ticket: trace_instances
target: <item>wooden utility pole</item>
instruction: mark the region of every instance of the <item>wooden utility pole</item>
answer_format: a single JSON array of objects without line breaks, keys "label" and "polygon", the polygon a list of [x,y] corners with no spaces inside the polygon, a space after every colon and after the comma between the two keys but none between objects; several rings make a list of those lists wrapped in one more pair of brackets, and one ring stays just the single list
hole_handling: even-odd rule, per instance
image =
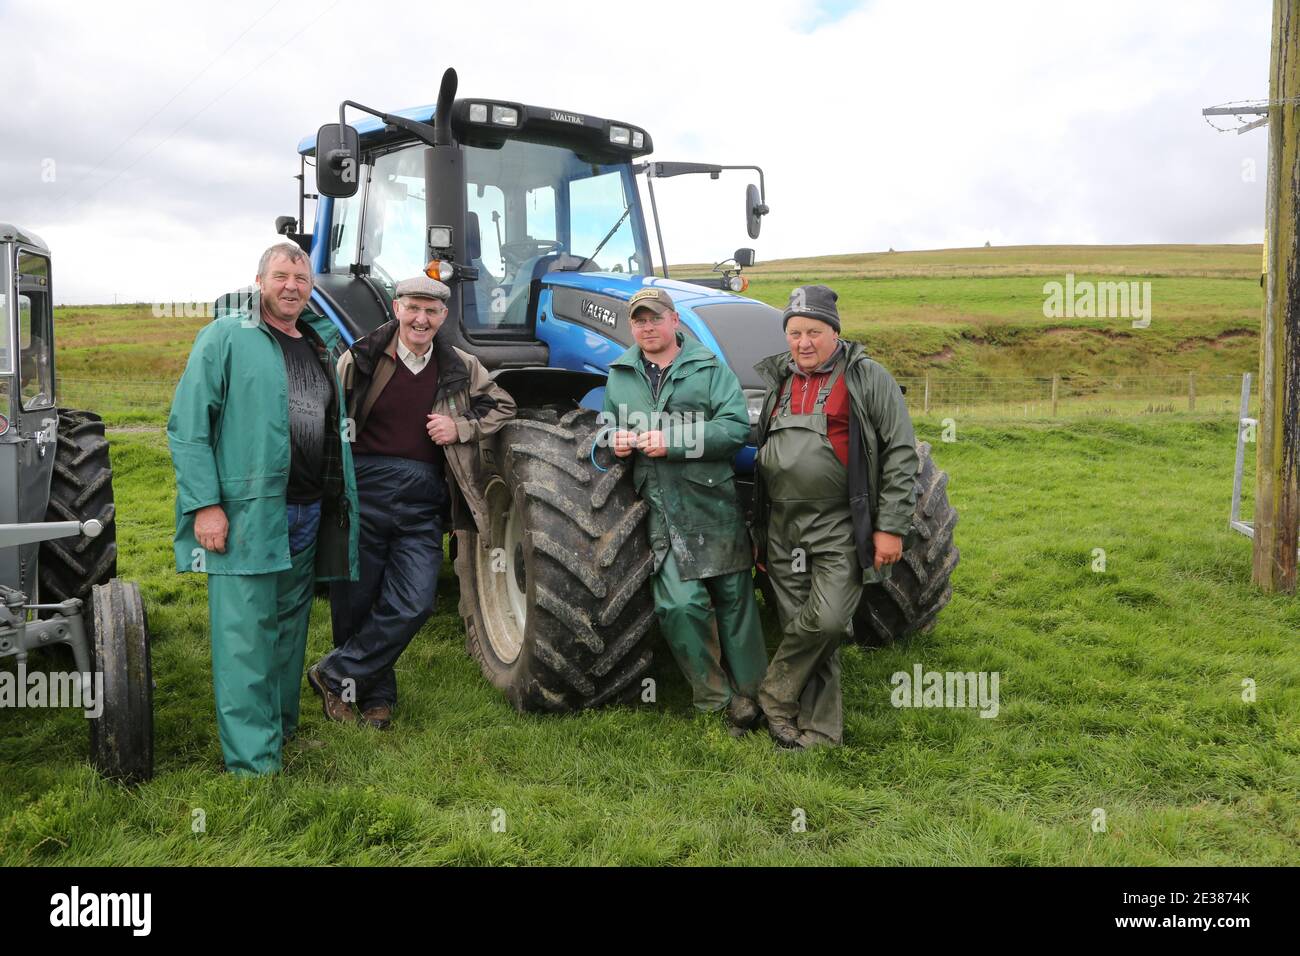
[{"label": "wooden utility pole", "polygon": [[1266,303],[1260,353],[1260,398],[1252,579],[1265,590],[1295,594],[1297,579],[1297,533],[1300,528],[1300,494],[1296,485],[1300,459],[1300,235],[1297,219],[1300,199],[1300,0],[1274,0],[1268,112],[1268,184],[1266,222]]}]

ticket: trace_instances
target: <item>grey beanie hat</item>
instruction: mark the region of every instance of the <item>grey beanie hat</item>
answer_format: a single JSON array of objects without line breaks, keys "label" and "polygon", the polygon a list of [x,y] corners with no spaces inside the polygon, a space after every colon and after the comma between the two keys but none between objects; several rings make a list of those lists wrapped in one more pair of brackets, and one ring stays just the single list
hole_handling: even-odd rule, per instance
[{"label": "grey beanie hat", "polygon": [[837,333],[841,331],[841,324],[836,304],[838,296],[832,289],[824,285],[808,285],[795,288],[791,293],[789,303],[783,314],[783,330],[791,317],[802,316],[817,319],[831,326]]}]

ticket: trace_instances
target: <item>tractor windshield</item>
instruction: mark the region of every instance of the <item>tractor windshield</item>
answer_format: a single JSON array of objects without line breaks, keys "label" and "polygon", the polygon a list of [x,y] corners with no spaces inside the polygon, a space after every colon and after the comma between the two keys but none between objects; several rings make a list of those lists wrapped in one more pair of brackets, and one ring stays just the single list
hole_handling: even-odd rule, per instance
[{"label": "tractor windshield", "polygon": [[[511,139],[497,149],[465,147],[467,257],[481,277],[463,289],[464,324],[469,332],[526,328],[530,281],[562,264],[585,271],[648,272],[650,265],[637,191],[630,164],[603,164],[584,161],[569,148]],[[371,266],[372,275],[392,288],[396,281],[423,271],[425,213],[424,146],[408,146],[377,157],[370,172],[362,239],[362,261]]]}]

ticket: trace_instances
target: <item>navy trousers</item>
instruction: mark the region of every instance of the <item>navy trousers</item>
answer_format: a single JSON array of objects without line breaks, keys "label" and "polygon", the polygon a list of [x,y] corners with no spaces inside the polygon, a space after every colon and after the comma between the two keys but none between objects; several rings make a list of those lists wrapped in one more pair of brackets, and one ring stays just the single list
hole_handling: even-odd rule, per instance
[{"label": "navy trousers", "polygon": [[354,459],[360,509],[359,578],[356,582],[335,582],[330,586],[335,649],[322,660],[320,669],[331,689],[349,699],[349,680],[360,709],[383,703],[394,706],[398,697],[393,664],[436,608],[436,592],[442,556],[443,515],[449,491],[438,467],[409,459],[361,454]]}]

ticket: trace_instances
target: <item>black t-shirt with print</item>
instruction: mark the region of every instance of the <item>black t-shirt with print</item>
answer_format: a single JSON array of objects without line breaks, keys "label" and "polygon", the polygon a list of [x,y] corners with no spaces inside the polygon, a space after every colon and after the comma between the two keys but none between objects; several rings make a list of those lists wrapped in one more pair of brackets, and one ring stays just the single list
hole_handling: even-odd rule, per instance
[{"label": "black t-shirt with print", "polygon": [[306,336],[291,337],[267,324],[279,344],[284,358],[288,391],[289,425],[291,454],[287,498],[291,502],[311,502],[321,498],[326,417],[332,385],[321,364],[314,345]]}]

